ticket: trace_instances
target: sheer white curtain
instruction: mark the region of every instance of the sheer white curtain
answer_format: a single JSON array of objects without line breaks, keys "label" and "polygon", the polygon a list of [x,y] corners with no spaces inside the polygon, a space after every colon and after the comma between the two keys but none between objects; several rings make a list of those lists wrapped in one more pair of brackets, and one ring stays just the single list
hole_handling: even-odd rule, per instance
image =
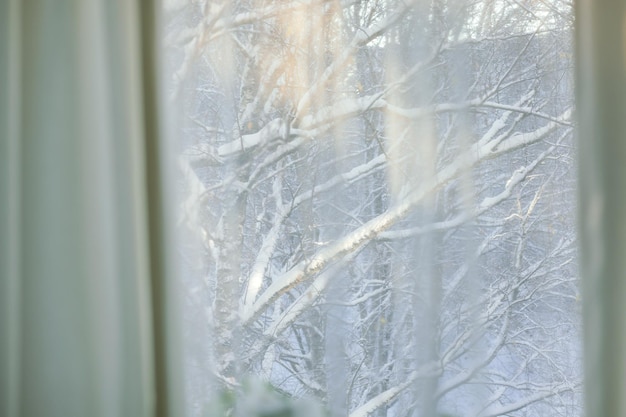
[{"label": "sheer white curtain", "polygon": [[190,345],[185,358],[189,376],[189,404],[194,416],[203,416],[211,407],[207,386],[246,398],[246,380],[253,374],[284,395],[317,397],[333,416],[358,417],[548,415],[580,416],[582,408],[580,327],[575,218],[575,174],[573,138],[572,3],[562,0],[546,2],[493,0],[346,1],[336,0],[171,2],[166,46],[172,50],[173,91],[185,119],[180,131],[187,198],[181,222],[200,246],[187,260],[186,334]]},{"label": "sheer white curtain", "polygon": [[0,414],[4,416],[150,416],[181,415],[176,398],[178,368],[174,363],[176,339],[168,316],[172,297],[167,297],[171,264],[168,250],[167,209],[162,200],[165,186],[158,108],[155,7],[151,1],[29,1],[9,0],[0,2],[0,170],[0,243],[1,249],[0,292]]}]

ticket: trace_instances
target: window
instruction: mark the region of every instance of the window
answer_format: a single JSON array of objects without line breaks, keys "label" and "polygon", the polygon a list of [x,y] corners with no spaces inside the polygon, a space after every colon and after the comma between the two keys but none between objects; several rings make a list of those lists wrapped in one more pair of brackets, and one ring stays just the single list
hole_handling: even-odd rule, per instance
[{"label": "window", "polygon": [[243,0],[219,2],[168,0],[161,6],[151,1],[42,2],[9,0],[0,4],[0,357],[0,416],[87,416],[325,415],[338,416],[611,416],[624,414],[624,290],[623,171],[626,94],[623,6],[606,2],[566,1]]},{"label": "window", "polygon": [[220,5],[188,4],[166,10],[173,81],[169,87],[182,113],[179,132],[185,201],[181,224],[196,250],[185,249],[186,364],[189,414],[200,417],[213,407],[210,392],[232,389],[246,399],[246,380],[254,375],[286,396],[317,398],[333,416],[423,416],[582,415],[581,300],[578,284],[575,211],[576,189],[573,117],[573,10],[570,2],[444,1],[428,2],[381,1],[235,2]]}]

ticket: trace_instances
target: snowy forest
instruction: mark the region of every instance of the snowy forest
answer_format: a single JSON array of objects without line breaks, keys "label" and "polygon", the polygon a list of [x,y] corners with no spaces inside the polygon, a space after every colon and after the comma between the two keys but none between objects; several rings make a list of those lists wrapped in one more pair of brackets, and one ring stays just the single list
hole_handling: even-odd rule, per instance
[{"label": "snowy forest", "polygon": [[168,55],[168,94],[174,104],[181,204],[177,226],[185,237],[180,245],[187,401],[189,416],[212,416],[218,392],[241,392],[250,378],[263,382],[282,397],[314,399],[333,417],[409,417],[582,416],[581,329],[575,218],[575,150],[573,146],[572,5],[571,0],[166,0],[164,44]]}]

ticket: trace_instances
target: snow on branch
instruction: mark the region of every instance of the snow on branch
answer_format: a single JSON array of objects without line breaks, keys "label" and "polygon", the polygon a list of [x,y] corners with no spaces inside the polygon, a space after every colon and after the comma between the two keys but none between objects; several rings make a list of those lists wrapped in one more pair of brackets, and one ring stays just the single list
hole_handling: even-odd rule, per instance
[{"label": "snow on branch", "polygon": [[370,415],[378,409],[390,403],[396,399],[398,395],[411,386],[418,378],[418,372],[413,372],[404,383],[391,388],[377,395],[349,414],[349,417],[366,417]]},{"label": "snow on branch", "polygon": [[[551,122],[534,131],[516,135],[506,140],[496,137],[497,131],[505,127],[503,122],[498,129],[491,129],[485,136],[447,166],[434,175],[430,180],[418,185],[416,190],[382,214],[372,219],[346,235],[318,251],[311,259],[301,261],[288,271],[275,279],[271,285],[262,293],[252,306],[242,311],[242,322],[248,323],[258,317],[267,306],[287,291],[302,282],[310,279],[332,262],[356,250],[388,229],[404,217],[428,195],[483,159],[494,157],[512,149],[538,141],[551,133],[561,125],[556,122]],[[523,179],[522,172],[518,172],[512,179],[517,182]],[[570,111],[566,111],[563,117],[568,116]]]}]

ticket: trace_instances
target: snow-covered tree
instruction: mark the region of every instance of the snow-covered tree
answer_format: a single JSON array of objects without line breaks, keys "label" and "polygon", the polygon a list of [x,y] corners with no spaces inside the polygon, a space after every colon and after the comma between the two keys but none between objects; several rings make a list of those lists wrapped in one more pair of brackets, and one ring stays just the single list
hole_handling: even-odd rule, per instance
[{"label": "snow-covered tree", "polygon": [[[443,412],[461,416],[540,415],[580,416],[579,322],[573,201],[571,46],[571,5],[565,1],[379,0],[243,0],[181,3],[169,11],[166,42],[171,55],[171,94],[180,107],[181,183],[185,197],[179,225],[188,232],[190,247],[183,248],[189,340],[197,344],[189,355],[191,393],[200,383],[237,387],[244,375],[256,374],[287,395],[319,397],[334,416],[433,416]],[[199,411],[203,399],[190,398]]]}]

